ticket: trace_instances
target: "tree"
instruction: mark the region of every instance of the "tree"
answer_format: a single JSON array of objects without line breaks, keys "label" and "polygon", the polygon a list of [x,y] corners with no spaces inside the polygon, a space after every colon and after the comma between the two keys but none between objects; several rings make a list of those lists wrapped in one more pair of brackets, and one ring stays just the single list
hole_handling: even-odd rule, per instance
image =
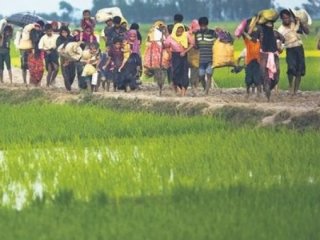
[{"label": "tree", "polygon": [[129,21],[146,22],[150,22],[156,19],[164,19],[172,22],[172,16],[176,13],[182,13],[187,21],[204,16],[208,16],[211,21],[232,20],[237,20],[245,18],[249,18],[260,10],[272,7],[275,0],[213,0],[161,0],[157,1],[149,0],[103,0],[93,0],[93,7],[92,12],[94,13],[103,8],[114,6],[121,8],[123,14]]},{"label": "tree", "polygon": [[62,13],[61,14],[61,20],[65,22],[70,22],[72,21],[72,17],[71,17],[74,11],[74,10],[73,6],[69,3],[65,1],[60,1],[59,4],[59,8]]},{"label": "tree", "polygon": [[[92,10],[91,10],[94,15],[98,10],[99,10],[103,8],[105,8],[109,7],[114,6],[113,1],[101,0],[93,0],[93,6]],[[110,3],[111,1],[111,5]]]},{"label": "tree", "polygon": [[305,10],[313,17],[318,17],[320,12],[320,0],[308,0],[308,3],[306,3],[302,5]]}]

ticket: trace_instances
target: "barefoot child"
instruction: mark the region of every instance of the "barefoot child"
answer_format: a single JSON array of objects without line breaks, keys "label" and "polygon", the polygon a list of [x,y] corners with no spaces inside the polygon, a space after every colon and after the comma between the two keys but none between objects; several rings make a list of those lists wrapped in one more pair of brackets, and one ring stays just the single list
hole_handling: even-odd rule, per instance
[{"label": "barefoot child", "polygon": [[119,68],[119,72],[121,72],[127,62],[130,57],[132,51],[131,50],[130,44],[128,43],[127,39],[124,39],[122,43],[122,48],[121,50],[123,53],[124,58],[122,63],[120,67]]},{"label": "barefoot child", "polygon": [[112,81],[113,77],[112,71],[114,70],[114,65],[113,67],[112,61],[109,65],[108,68],[104,68],[109,58],[108,51],[109,53],[109,48],[107,47],[105,52],[100,54],[100,59],[98,65],[99,76],[99,80],[102,84],[102,88],[107,91],[109,92],[110,90],[110,85]]},{"label": "barefoot child", "polygon": [[88,28],[94,29],[96,24],[95,19],[91,17],[91,13],[90,10],[84,10],[83,13],[83,17],[80,24],[83,31],[84,31]]},{"label": "barefoot child", "polygon": [[106,63],[106,65],[102,68],[105,70],[111,70],[111,66],[114,66],[113,71],[113,79],[114,91],[116,91],[121,81],[121,72],[119,72],[119,68],[122,66],[124,59],[124,54],[122,50],[122,39],[120,38],[116,38],[113,40],[113,44],[110,48],[108,54],[109,58]]},{"label": "barefoot child", "polygon": [[89,46],[89,51],[90,55],[88,60],[86,60],[86,64],[83,70],[82,76],[86,78],[87,85],[89,89],[91,89],[92,92],[97,90],[96,85],[97,87],[98,75],[98,66],[100,58],[100,51],[98,45],[94,43],[91,43]]},{"label": "barefoot child", "polygon": [[56,45],[58,37],[57,35],[53,34],[53,29],[51,24],[46,24],[45,29],[45,33],[46,33],[41,39],[39,43],[39,49],[44,51],[45,53],[45,64],[47,72],[48,72],[47,77],[47,87],[52,86],[55,82],[55,80],[57,76],[59,68],[59,56],[57,50],[57,45]]}]

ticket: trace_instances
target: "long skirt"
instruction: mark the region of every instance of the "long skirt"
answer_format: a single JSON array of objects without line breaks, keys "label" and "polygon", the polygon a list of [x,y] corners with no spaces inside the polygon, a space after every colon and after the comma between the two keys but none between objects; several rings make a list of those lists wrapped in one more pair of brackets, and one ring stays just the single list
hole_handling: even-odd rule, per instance
[{"label": "long skirt", "polygon": [[182,88],[182,87],[186,89],[189,85],[188,70],[188,64],[187,55],[186,55],[183,57],[180,56],[180,53],[174,52],[172,54],[172,59],[173,83],[176,86]]},{"label": "long skirt", "polygon": [[268,53],[261,53],[260,58],[261,79],[265,88],[269,88],[267,90],[271,89],[270,90],[270,91],[278,84],[279,80],[280,73],[280,69],[279,56],[275,54],[274,54],[276,69],[276,73],[275,73],[273,78],[271,79],[269,76],[267,65],[268,61]]},{"label": "long skirt", "polygon": [[30,83],[35,85],[39,85],[42,79],[44,72],[44,67],[43,58],[40,54],[40,56],[37,56],[33,53],[29,53],[28,56],[28,66],[30,74]]},{"label": "long skirt", "polygon": [[131,54],[120,75],[117,80],[117,85],[118,89],[125,89],[127,85],[128,86],[129,86],[131,90],[133,90],[137,88],[137,83],[138,69],[136,68],[140,67],[141,69],[141,58],[138,54],[132,53],[134,54]]}]

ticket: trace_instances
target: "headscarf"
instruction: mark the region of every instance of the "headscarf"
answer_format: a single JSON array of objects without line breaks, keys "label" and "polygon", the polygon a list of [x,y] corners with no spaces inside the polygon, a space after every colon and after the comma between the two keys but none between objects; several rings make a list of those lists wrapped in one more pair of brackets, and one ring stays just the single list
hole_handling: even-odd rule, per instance
[{"label": "headscarf", "polygon": [[123,16],[121,19],[120,25],[126,24],[128,27],[128,22]]},{"label": "headscarf", "polygon": [[156,21],[155,21],[153,25],[153,27],[158,28],[163,27],[161,26],[165,26],[165,22],[160,20]]},{"label": "headscarf", "polygon": [[199,30],[200,30],[200,26],[198,21],[199,20],[196,19],[192,20],[192,21],[189,27],[189,33],[192,34],[193,34]]},{"label": "headscarf", "polygon": [[[183,24],[179,23],[177,23],[176,25],[175,23],[171,36],[177,43],[181,44],[184,48],[188,48],[188,35]],[[178,36],[176,35],[178,28],[181,28],[182,27],[184,31],[181,36]]]},{"label": "headscarf", "polygon": [[[138,35],[136,30],[129,30],[126,34],[126,38],[129,44],[132,45],[132,49],[131,49],[133,53],[139,53],[140,51],[140,43],[138,39]],[[133,42],[131,42],[130,36],[132,36],[133,34],[135,38]]]}]

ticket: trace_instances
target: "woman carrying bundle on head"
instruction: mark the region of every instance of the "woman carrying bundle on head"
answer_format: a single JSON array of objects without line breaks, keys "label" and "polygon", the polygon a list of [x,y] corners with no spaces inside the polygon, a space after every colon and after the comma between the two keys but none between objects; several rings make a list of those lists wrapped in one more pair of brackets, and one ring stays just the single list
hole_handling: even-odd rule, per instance
[{"label": "woman carrying bundle on head", "polygon": [[284,37],[278,32],[274,28],[274,21],[269,21],[259,25],[259,34],[258,34],[261,46],[260,62],[261,76],[263,86],[266,96],[269,102],[271,96],[271,92],[277,85],[279,81],[280,73],[280,69],[279,54],[281,53],[281,49],[280,45],[284,42]]},{"label": "woman carrying bundle on head", "polygon": [[173,83],[175,92],[182,96],[185,96],[189,85],[188,68],[188,63],[187,54],[193,47],[188,36],[188,32],[185,30],[185,26],[179,23],[175,24],[171,36],[170,34],[164,43],[166,47],[170,48],[172,53],[172,61],[173,79]]}]

